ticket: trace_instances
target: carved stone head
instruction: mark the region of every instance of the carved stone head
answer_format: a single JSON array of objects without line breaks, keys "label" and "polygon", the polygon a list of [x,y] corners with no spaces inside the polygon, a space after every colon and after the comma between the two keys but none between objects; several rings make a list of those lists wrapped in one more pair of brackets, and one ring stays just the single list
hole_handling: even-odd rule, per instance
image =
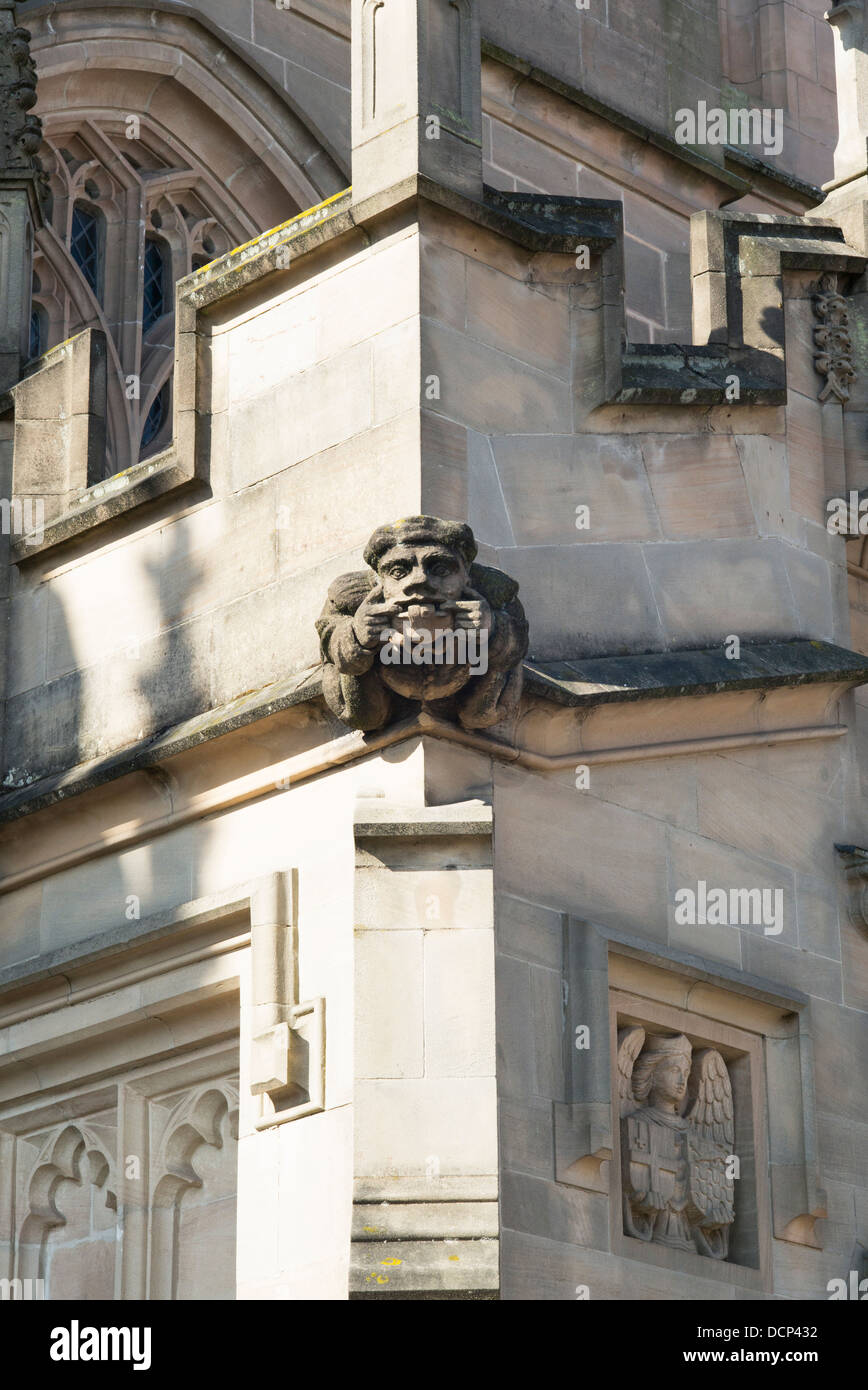
[{"label": "carved stone head", "polygon": [[633,1070],[633,1090],[636,1100],[643,1101],[647,1098],[652,1106],[664,1103],[680,1105],[687,1092],[692,1060],[692,1047],[686,1036],[665,1037],[652,1035],[647,1039],[645,1047]]},{"label": "carved stone head", "polygon": [[419,515],[377,527],[363,551],[369,570],[341,575],[332,585],[317,625],[323,658],[323,694],[329,708],[350,727],[365,731],[381,728],[397,713],[410,714],[413,706],[423,706],[443,719],[457,718],[466,729],[478,729],[502,723],[517,711],[522,685],[522,660],[528,647],[528,628],[515,581],[498,569],[476,563],[477,545],[471,528],[463,522]]},{"label": "carved stone head", "polygon": [[375,571],[381,582],[384,601],[404,610],[419,604],[440,606],[445,602],[459,600],[468,584],[469,571],[478,551],[471,528],[465,524],[419,515],[380,527],[374,532],[364,552],[365,561]]}]

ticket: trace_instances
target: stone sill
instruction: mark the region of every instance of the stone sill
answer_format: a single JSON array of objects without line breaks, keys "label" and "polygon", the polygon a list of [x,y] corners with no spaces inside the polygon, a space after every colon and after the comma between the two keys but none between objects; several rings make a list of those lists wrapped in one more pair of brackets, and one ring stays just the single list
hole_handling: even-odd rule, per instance
[{"label": "stone sill", "polygon": [[381,807],[375,800],[360,800],[356,805],[354,824],[355,840],[376,839],[394,837],[415,839],[460,836],[491,836],[493,828],[493,812],[491,806],[479,801],[432,807],[401,807],[385,801]]},{"label": "stone sill", "polygon": [[[868,658],[824,642],[798,640],[743,645],[739,661],[727,659],[721,648],[596,658],[548,663],[525,661],[525,692],[563,706],[583,708],[641,700],[704,695],[824,683],[856,686],[868,682]],[[0,825],[7,824],[133,773],[160,765],[180,754],[300,704],[322,700],[321,668],[317,666],[213,709],[109,755],[10,789],[0,799]],[[376,807],[365,823],[377,822]],[[383,834],[380,827],[363,833]]]},{"label": "stone sill", "polygon": [[13,563],[20,565],[56,549],[144,504],[172,495],[179,495],[196,483],[195,472],[178,460],[172,445],[167,450],[120,473],[92,485],[81,493],[76,506],[45,526],[41,541],[35,543],[32,537],[24,536],[13,538],[10,549]]},{"label": "stone sill", "polygon": [[220,707],[210,710],[103,758],[80,764],[70,769],[39,778],[0,797],[0,824],[11,821],[97,788],[128,774],[156,766],[191,749],[296,705],[321,696],[320,668],[316,667],[259,691],[247,693]]},{"label": "stone sill", "polygon": [[[622,356],[622,386],[612,399],[618,404],[675,404],[679,405],[756,404],[774,405],[785,404],[787,399],[786,376],[783,361],[773,354],[749,348],[732,348],[722,344],[695,345],[657,344],[634,344]],[[727,394],[734,372],[739,378],[739,395],[734,403]]]}]

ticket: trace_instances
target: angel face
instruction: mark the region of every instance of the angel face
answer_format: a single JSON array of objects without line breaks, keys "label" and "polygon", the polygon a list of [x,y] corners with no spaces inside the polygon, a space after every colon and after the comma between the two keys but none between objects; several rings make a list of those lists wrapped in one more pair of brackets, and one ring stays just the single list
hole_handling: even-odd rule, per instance
[{"label": "angel face", "polygon": [[384,601],[405,609],[413,604],[427,603],[439,606],[448,601],[460,599],[467,583],[468,571],[463,559],[457,552],[443,544],[397,544],[382,556],[376,569],[382,584]]},{"label": "angel face", "polygon": [[650,1096],[651,1104],[655,1106],[659,1102],[682,1102],[687,1091],[690,1063],[680,1056],[662,1058],[655,1067],[653,1081]]}]

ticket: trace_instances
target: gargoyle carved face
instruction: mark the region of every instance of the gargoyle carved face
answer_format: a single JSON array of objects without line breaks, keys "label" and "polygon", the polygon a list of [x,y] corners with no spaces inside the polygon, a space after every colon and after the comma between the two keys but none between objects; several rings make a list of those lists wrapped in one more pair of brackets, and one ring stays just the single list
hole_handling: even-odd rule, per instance
[{"label": "gargoyle carved face", "polygon": [[378,574],[382,585],[384,601],[404,610],[414,605],[433,605],[439,609],[444,603],[460,599],[468,581],[468,568],[462,556],[455,550],[443,544],[405,543],[396,545],[381,557],[378,564]]},{"label": "gargoyle carved face", "polygon": [[475,563],[477,547],[471,528],[465,523],[418,515],[376,529],[363,552],[369,570],[341,575],[332,585],[317,625],[323,660],[323,695],[330,709],[349,726],[366,731],[382,727],[392,717],[396,699],[434,710],[441,717],[456,718],[467,728],[485,728],[505,721],[516,712],[522,689],[522,661],[528,646],[527,620],[517,596],[518,584],[500,571]]}]

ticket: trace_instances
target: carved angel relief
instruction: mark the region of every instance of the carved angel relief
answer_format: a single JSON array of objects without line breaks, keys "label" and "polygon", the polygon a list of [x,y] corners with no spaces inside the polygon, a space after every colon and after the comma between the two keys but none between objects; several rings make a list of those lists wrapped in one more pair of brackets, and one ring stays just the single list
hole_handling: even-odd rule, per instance
[{"label": "carved angel relief", "polygon": [[646,1035],[645,1029],[635,1025],[618,1031],[618,1056],[624,1225],[626,1234],[642,1240],[698,1253],[720,1260],[727,1259],[734,1208],[734,1182],[727,1169],[734,1145],[734,1110],[730,1077],[722,1055],[712,1048],[694,1052],[687,1036]]}]

